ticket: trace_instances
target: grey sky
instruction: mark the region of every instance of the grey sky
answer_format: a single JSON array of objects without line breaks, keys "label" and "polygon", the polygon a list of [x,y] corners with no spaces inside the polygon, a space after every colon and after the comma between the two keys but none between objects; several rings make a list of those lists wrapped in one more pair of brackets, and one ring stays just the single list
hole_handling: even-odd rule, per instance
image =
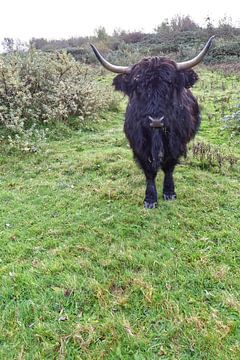
[{"label": "grey sky", "polygon": [[74,37],[79,36],[92,35],[95,29],[100,26],[104,26],[109,34],[116,28],[120,28],[126,30],[136,30],[151,31],[166,18],[171,18],[177,14],[184,15],[190,15],[192,19],[202,26],[207,16],[214,20],[216,25],[219,18],[223,18],[224,16],[231,17],[234,25],[240,26],[240,2],[236,0],[229,0],[225,1],[217,0],[181,0],[177,1],[151,0],[98,0],[88,0],[84,1],[78,0],[1,0],[0,42],[5,37],[11,37],[23,40],[28,40],[33,37],[44,37],[50,39]]}]

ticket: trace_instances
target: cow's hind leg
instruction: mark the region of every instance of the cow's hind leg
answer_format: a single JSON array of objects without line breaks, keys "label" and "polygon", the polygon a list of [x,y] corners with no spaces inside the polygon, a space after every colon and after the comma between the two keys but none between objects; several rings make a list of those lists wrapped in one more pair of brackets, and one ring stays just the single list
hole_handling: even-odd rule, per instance
[{"label": "cow's hind leg", "polygon": [[141,157],[134,154],[135,160],[138,162],[144,173],[146,178],[146,189],[144,203],[144,207],[148,209],[152,209],[156,207],[157,207],[158,197],[157,191],[156,188],[155,179],[157,174],[157,170],[153,168],[152,164],[150,159],[145,159]]},{"label": "cow's hind leg", "polygon": [[166,200],[175,200],[177,196],[176,196],[174,183],[173,174],[174,169],[177,163],[176,161],[169,161],[162,165],[162,169],[164,172],[163,192],[163,199]]}]

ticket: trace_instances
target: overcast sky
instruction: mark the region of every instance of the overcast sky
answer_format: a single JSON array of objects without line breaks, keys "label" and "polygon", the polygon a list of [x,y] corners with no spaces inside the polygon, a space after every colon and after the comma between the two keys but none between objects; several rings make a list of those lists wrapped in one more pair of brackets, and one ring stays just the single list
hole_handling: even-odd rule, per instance
[{"label": "overcast sky", "polygon": [[183,15],[190,15],[192,19],[200,25],[204,25],[206,17],[209,16],[217,25],[217,20],[226,16],[232,18],[234,26],[240,26],[240,1],[236,0],[180,0],[176,1],[158,0],[88,0],[83,1],[79,0],[1,0],[0,31],[0,42],[5,37],[10,37],[22,40],[28,40],[33,37],[42,37],[50,39],[56,39],[90,35],[93,35],[95,29],[100,26],[104,26],[110,35],[115,28],[127,30],[140,30],[150,32],[166,18],[173,18],[176,14]]}]

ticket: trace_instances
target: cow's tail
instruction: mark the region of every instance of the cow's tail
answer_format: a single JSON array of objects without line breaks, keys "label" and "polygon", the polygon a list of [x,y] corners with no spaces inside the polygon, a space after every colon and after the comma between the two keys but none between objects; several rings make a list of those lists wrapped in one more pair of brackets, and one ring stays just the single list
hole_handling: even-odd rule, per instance
[{"label": "cow's tail", "polygon": [[155,128],[154,130],[153,128],[152,141],[151,153],[152,157],[152,165],[155,171],[157,171],[161,166],[162,160],[164,156],[164,151],[162,135],[162,131],[159,129]]}]

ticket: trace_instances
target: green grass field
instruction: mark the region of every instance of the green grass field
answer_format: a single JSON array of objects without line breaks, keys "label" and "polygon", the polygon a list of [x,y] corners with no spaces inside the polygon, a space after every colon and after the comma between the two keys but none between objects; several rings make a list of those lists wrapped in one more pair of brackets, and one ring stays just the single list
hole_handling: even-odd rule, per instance
[{"label": "green grass field", "polygon": [[[118,112],[102,114],[99,123],[73,131],[67,131],[67,136],[52,139],[45,150],[37,154],[23,154],[7,150],[1,144],[0,173],[0,234],[1,242],[0,265],[0,359],[125,359],[183,359],[236,360],[240,358],[240,279],[239,275],[240,255],[240,193],[239,164],[231,166],[227,163],[221,167],[204,164],[190,153],[175,170],[175,177],[178,199],[174,202],[164,202],[160,199],[158,208],[146,211],[143,207],[145,184],[144,176],[134,163],[122,130],[125,103]],[[227,77],[203,69],[198,86],[192,90],[201,103],[203,118],[202,126],[196,141],[204,141],[220,148],[221,153],[240,157],[240,139],[221,129],[220,119],[239,99],[239,78]],[[161,195],[163,176],[159,173],[157,184]]]}]

